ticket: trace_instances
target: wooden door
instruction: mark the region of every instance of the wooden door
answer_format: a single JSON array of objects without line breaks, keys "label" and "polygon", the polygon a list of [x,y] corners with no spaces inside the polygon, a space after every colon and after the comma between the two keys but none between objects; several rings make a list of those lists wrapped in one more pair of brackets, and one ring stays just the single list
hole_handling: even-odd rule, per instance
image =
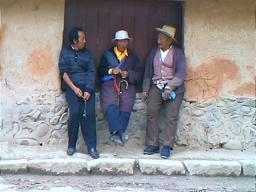
[{"label": "wooden door", "polygon": [[183,48],[183,1],[159,0],[66,0],[65,7],[64,39],[64,44],[68,42],[68,33],[71,28],[75,26],[81,27],[86,31],[87,37],[87,47],[91,50],[98,65],[102,52],[111,46],[111,39],[113,39],[115,32],[122,29],[127,30],[134,41],[130,44],[130,48],[133,49],[140,59],[141,63],[143,64],[148,53],[151,48],[156,45],[156,39],[157,33],[155,29],[156,27],[160,27],[165,24],[169,24],[175,26],[177,29],[177,33],[176,37],[178,41],[178,46]]}]

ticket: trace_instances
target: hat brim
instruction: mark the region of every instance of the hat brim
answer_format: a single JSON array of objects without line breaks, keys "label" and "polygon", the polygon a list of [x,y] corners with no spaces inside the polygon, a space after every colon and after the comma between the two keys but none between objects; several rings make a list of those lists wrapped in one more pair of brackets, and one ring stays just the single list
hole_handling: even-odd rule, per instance
[{"label": "hat brim", "polygon": [[134,39],[129,37],[128,38],[120,39],[114,39],[116,38],[112,39],[112,42],[120,40],[127,40],[132,41]]},{"label": "hat brim", "polygon": [[157,31],[162,33],[166,35],[171,38],[177,43],[177,41],[171,34],[164,30],[160,28],[156,28]]}]

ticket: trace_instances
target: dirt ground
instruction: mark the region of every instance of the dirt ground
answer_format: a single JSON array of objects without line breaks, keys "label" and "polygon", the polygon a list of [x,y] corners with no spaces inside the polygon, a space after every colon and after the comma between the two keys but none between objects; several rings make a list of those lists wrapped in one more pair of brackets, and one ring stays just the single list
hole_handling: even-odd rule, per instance
[{"label": "dirt ground", "polygon": [[174,192],[178,191],[187,192],[256,192],[256,177],[203,177],[181,176],[162,176],[158,175],[152,176],[136,174],[132,176],[87,175],[83,176],[53,176],[31,175],[0,175],[0,192],[73,192],[85,192],[89,191],[102,192],[151,192]]}]

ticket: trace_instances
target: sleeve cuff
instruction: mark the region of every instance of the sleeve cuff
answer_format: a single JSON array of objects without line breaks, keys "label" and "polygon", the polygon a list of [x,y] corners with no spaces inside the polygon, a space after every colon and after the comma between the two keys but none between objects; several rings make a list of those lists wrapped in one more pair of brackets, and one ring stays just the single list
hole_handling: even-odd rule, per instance
[{"label": "sleeve cuff", "polygon": [[68,73],[65,71],[61,71],[60,74],[61,78],[63,78],[64,73]]},{"label": "sleeve cuff", "polygon": [[89,92],[91,94],[92,93],[92,89],[88,88],[85,88],[85,92]]},{"label": "sleeve cuff", "polygon": [[175,88],[180,86],[181,85],[183,81],[179,78],[177,77],[175,77],[166,85],[172,88],[172,89],[176,89]]}]

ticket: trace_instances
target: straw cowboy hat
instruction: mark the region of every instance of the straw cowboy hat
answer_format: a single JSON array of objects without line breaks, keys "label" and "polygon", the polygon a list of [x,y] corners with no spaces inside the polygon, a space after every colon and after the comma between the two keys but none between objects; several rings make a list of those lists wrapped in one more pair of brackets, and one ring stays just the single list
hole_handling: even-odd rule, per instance
[{"label": "straw cowboy hat", "polygon": [[175,38],[176,30],[177,29],[169,25],[163,25],[162,28],[156,28],[157,31],[162,33],[168,36],[169,37],[171,37],[176,43],[177,41]]},{"label": "straw cowboy hat", "polygon": [[112,41],[121,40],[128,39],[129,40],[133,40],[131,39],[133,38],[129,37],[128,32],[124,30],[119,30],[121,31],[117,31],[115,34],[115,38],[113,39],[112,40]]}]

